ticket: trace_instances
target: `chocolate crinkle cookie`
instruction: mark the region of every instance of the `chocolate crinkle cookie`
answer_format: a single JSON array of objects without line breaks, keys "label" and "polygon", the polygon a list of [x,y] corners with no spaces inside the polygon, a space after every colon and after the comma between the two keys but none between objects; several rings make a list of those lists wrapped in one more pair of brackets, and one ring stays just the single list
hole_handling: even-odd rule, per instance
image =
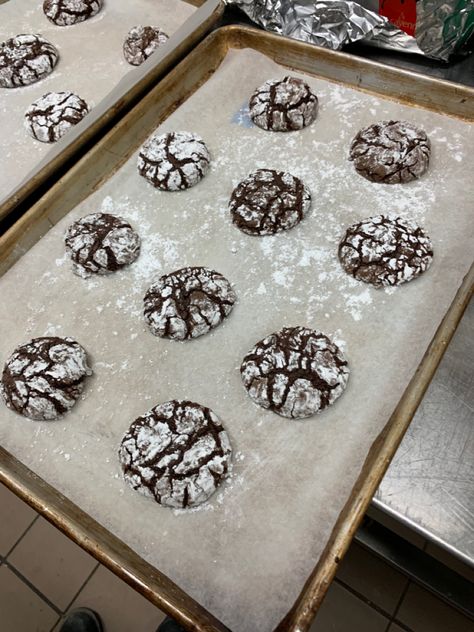
[{"label": "chocolate crinkle cookie", "polygon": [[148,26],[135,26],[127,34],[123,47],[123,51],[125,59],[129,64],[136,66],[140,65],[147,59],[161,46],[167,42],[169,36],[158,27]]},{"label": "chocolate crinkle cookie", "polygon": [[352,142],[350,150],[350,158],[359,174],[373,182],[389,184],[406,183],[419,178],[425,173],[429,165],[431,149],[430,141],[425,132],[411,123],[399,121],[386,121],[369,126],[361,130],[356,136]]},{"label": "chocolate crinkle cookie", "polygon": [[244,358],[240,369],[243,382],[250,398],[258,405],[288,418],[304,418],[320,412],[335,402],[345,389],[349,374],[348,364],[338,346],[322,333],[301,326],[283,329],[258,342]]},{"label": "chocolate crinkle cookie", "polygon": [[413,279],[429,268],[433,257],[433,250],[431,240],[418,225],[394,215],[379,215],[368,218],[349,227],[339,245],[338,253],[341,264],[345,271],[355,278],[378,287],[389,286],[396,286]]},{"label": "chocolate crinkle cookie", "polygon": [[166,191],[177,191],[190,188],[198,183],[206,174],[209,168],[210,160],[209,152],[203,140],[195,134],[187,132],[172,132],[153,136],[140,149],[138,160],[138,170],[140,174],[156,187]]},{"label": "chocolate crinkle cookie", "polygon": [[29,343],[19,346],[13,353],[4,366],[0,387],[1,396],[8,408],[24,416],[34,420],[52,420],[56,419],[71,409],[83,391],[85,378],[93,373],[88,365],[86,353],[82,346],[71,338],[51,337],[34,338]]},{"label": "chocolate crinkle cookie", "polygon": [[318,110],[318,99],[308,84],[304,81],[295,77],[287,76],[281,80],[270,80],[266,82],[254,92],[249,101],[249,109],[250,117],[257,126],[270,131],[288,131],[299,130],[309,125],[315,120]]},{"label": "chocolate crinkle cookie", "polygon": [[44,12],[50,21],[59,26],[70,26],[84,21],[96,15],[101,9],[103,4],[102,0],[44,0],[43,7]]},{"label": "chocolate crinkle cookie", "polygon": [[217,416],[208,408],[192,402],[175,400],[158,405],[132,423],[122,440],[119,452],[119,458],[125,479],[132,488],[166,506],[176,508],[189,508],[205,502],[215,491],[227,474],[230,466],[232,450],[228,435]]},{"label": "chocolate crinkle cookie", "polygon": [[37,82],[52,72],[59,59],[59,54],[56,47],[39,35],[31,34],[20,34],[0,44],[0,87],[7,88],[14,88],[28,85]]},{"label": "chocolate crinkle cookie", "polygon": [[252,173],[235,188],[232,194],[229,207],[234,225],[244,232],[251,235],[270,235],[290,229],[299,223],[309,211],[311,204],[311,195],[309,191],[300,179],[286,172],[267,169],[260,169]]},{"label": "chocolate crinkle cookie", "polygon": [[118,270],[136,260],[139,254],[141,241],[139,236],[128,222],[120,217],[105,213],[93,213],[82,218],[73,223],[68,229],[65,236],[66,249],[72,260],[74,273],[84,278],[94,274],[107,274]]},{"label": "chocolate crinkle cookie", "polygon": [[203,267],[187,267],[163,276],[148,289],[144,298],[144,315],[146,323],[154,335],[175,340],[182,340],[196,338],[208,332],[219,325],[231,312],[236,300],[236,296],[228,280],[216,271]]},{"label": "chocolate crinkle cookie", "polygon": [[34,102],[28,109],[25,114],[25,127],[29,134],[39,141],[49,143],[55,142],[61,138],[69,129],[81,121],[89,111],[89,107],[85,101],[77,95],[71,92],[49,92]]}]

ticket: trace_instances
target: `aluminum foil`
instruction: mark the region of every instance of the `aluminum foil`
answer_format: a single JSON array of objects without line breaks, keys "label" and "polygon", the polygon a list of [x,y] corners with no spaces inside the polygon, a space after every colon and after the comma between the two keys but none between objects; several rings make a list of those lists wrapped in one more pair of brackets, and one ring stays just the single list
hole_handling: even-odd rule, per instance
[{"label": "aluminum foil", "polygon": [[245,12],[248,17],[266,30],[335,50],[341,49],[344,45],[359,41],[382,47],[406,52],[422,54],[446,60],[460,44],[461,40],[465,41],[474,27],[474,0],[459,0],[455,3],[441,0],[418,0],[417,8],[416,38],[409,35],[392,24],[388,20],[373,10],[379,4],[371,0],[361,0],[357,3],[349,0],[225,0],[227,4],[237,6]]},{"label": "aluminum foil", "polygon": [[417,18],[415,35],[419,46],[423,52],[429,56],[446,60],[465,43],[474,30],[474,0],[418,0],[417,5]]}]

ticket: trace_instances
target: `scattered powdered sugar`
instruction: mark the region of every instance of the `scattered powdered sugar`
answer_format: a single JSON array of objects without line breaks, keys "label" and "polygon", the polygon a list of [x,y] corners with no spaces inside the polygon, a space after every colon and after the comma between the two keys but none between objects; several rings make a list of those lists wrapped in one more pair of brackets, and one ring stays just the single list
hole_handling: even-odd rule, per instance
[{"label": "scattered powdered sugar", "polygon": [[357,294],[349,295],[346,300],[347,304],[347,307],[355,321],[361,320],[363,311],[363,306],[372,304],[372,296],[368,287],[361,292]]}]

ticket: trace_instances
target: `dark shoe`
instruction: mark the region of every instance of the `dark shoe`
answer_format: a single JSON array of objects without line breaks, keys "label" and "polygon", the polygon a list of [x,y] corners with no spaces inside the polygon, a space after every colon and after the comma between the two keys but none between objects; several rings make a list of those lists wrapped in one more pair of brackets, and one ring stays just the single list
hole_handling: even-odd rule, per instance
[{"label": "dark shoe", "polygon": [[101,620],[98,614],[91,610],[86,608],[79,608],[72,611],[68,614],[61,627],[59,632],[103,632],[103,628]]},{"label": "dark shoe", "polygon": [[167,617],[159,626],[156,632],[186,632],[184,628],[180,626],[177,622],[172,619]]}]

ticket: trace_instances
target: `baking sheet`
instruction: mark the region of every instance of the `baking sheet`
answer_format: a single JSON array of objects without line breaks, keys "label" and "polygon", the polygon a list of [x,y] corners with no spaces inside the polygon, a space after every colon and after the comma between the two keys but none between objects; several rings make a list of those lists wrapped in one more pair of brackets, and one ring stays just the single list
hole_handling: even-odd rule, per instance
[{"label": "baking sheet", "polygon": [[[214,158],[210,174],[193,190],[172,194],[155,190],[136,174],[136,154],[110,180],[58,224],[0,280],[2,335],[0,357],[6,358],[16,345],[35,335],[55,334],[75,336],[90,352],[95,373],[81,401],[64,421],[42,424],[24,420],[4,408],[0,409],[0,441],[3,446],[166,574],[234,631],[271,630],[290,608],[322,552],[371,445],[393,411],[470,264],[473,227],[470,207],[474,186],[471,179],[473,128],[461,121],[362,93],[325,80],[308,79],[320,98],[320,116],[311,127],[293,134],[271,134],[250,126],[244,105],[253,88],[269,78],[284,76],[288,71],[256,52],[232,51],[212,78],[163,124],[160,129],[187,129],[203,135]],[[184,396],[209,406],[221,417],[229,432],[235,451],[232,479],[205,506],[188,513],[169,511],[132,492],[122,481],[116,455],[118,443],[131,421],[156,403]],[[238,368],[242,357],[258,339],[285,325],[305,324],[333,335],[344,348],[352,370],[347,391],[329,411],[301,422],[287,420],[255,407],[242,389]],[[435,259],[429,273],[394,291],[374,290],[343,275],[336,258],[337,243],[345,225],[387,209],[420,221],[434,242]],[[141,318],[143,292],[158,275],[185,265],[204,265],[216,268],[234,283],[239,301],[230,317],[215,332],[191,342],[181,343],[152,338]],[[434,144],[431,167],[425,178],[407,185],[377,186],[358,176],[346,158],[350,141],[361,126],[389,117],[405,118],[424,126]],[[292,231],[272,237],[254,238],[240,233],[229,221],[227,203],[233,187],[252,170],[263,166],[288,170],[302,178],[313,193],[313,213]],[[63,232],[73,219],[98,209],[123,215],[137,227],[143,238],[142,254],[133,266],[108,278],[83,280],[73,276],[63,251]]]},{"label": "baking sheet", "polygon": [[[45,158],[51,158],[60,147],[65,147],[71,139],[70,133],[59,143],[49,144],[36,141],[24,130],[24,113],[30,104],[47,92],[69,90],[78,94],[86,101],[91,109],[98,105],[127,74],[131,82],[140,78],[143,67],[132,67],[124,59],[122,49],[124,38],[133,25],[159,25],[170,37],[197,9],[182,0],[107,0],[98,15],[82,23],[68,27],[59,27],[51,23],[44,14],[41,0],[10,0],[5,4],[0,5],[0,42],[20,33],[39,33],[59,49],[60,60],[51,74],[37,83],[21,88],[0,90],[0,151],[2,156],[0,174],[0,204],[10,196],[13,192]],[[88,115],[83,124],[88,125],[92,119]]]}]

